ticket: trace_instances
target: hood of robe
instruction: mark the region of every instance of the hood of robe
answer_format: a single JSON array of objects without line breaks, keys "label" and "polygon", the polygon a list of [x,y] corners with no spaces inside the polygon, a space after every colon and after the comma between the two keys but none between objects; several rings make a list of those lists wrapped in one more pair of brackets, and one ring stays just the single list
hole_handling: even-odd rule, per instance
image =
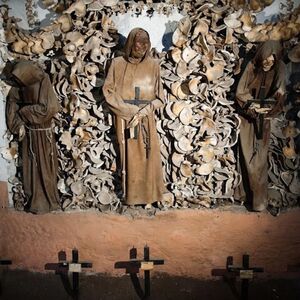
[{"label": "hood of robe", "polygon": [[133,44],[136,34],[140,31],[142,31],[146,33],[149,39],[149,43],[148,48],[144,56],[140,61],[139,59],[135,62],[138,63],[143,60],[149,56],[151,47],[150,38],[148,32],[141,28],[135,28],[131,30],[126,40],[124,48],[124,56],[125,60],[134,63],[134,62],[135,59],[130,58],[130,55],[132,50]]},{"label": "hood of robe", "polygon": [[12,74],[13,75],[25,86],[29,86],[37,82],[39,82],[45,77],[45,73],[37,63],[30,61],[21,61],[15,64]]},{"label": "hood of robe", "polygon": [[282,54],[282,47],[279,41],[277,41],[269,40],[260,44],[256,52],[255,56],[253,60],[254,64],[257,69],[261,69],[262,67],[262,62],[268,57],[272,55],[273,55],[275,56],[274,67],[280,59]]}]

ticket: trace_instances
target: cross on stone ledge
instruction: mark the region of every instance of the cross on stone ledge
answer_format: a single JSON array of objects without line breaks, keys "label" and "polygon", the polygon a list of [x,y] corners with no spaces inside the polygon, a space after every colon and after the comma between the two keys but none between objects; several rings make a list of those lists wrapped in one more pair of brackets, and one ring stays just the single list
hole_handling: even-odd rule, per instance
[{"label": "cross on stone ledge", "polygon": [[12,263],[12,261],[10,260],[0,259],[0,265],[11,265]]},{"label": "cross on stone ledge", "polygon": [[231,256],[227,257],[226,269],[213,269],[212,271],[212,275],[215,276],[222,276],[225,278],[240,278],[241,280],[241,295],[240,299],[243,300],[248,300],[249,280],[253,279],[255,273],[260,273],[264,272],[264,269],[260,267],[250,267],[249,260],[250,255],[244,254],[243,257],[242,261],[242,266],[234,266],[233,263],[233,257]]},{"label": "cross on stone ledge", "polygon": [[[92,262],[79,262],[79,255],[77,249],[72,249],[72,261],[68,262],[66,258],[66,254],[63,250],[58,253],[58,257],[59,263],[47,263],[45,266],[45,270],[54,270],[56,274],[60,275],[64,286],[68,294],[72,296],[73,299],[78,299],[79,293],[79,275],[82,271],[83,268],[92,268]],[[70,272],[72,275],[72,286],[69,280],[68,275]]]},{"label": "cross on stone ledge", "polygon": [[[147,244],[144,248],[144,260],[137,260],[137,250],[134,246],[131,250],[130,248],[129,256],[130,260],[128,261],[120,261],[115,263],[115,269],[126,269],[126,274],[130,274],[131,280],[134,286],[136,292],[141,299],[147,299],[150,295],[150,271],[154,269],[154,265],[164,265],[164,259],[150,259],[150,250]],[[140,270],[144,271],[144,291],[143,291],[138,278],[137,275],[140,271]]]}]

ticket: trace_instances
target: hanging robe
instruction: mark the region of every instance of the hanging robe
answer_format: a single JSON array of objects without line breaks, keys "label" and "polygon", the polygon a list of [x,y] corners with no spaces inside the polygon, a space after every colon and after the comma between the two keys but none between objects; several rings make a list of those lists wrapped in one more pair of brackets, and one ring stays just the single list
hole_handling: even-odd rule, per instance
[{"label": "hanging robe", "polygon": [[[241,119],[239,145],[239,165],[242,176],[242,181],[235,191],[235,199],[242,201],[246,200],[252,204],[252,209],[256,211],[261,211],[266,207],[268,199],[267,188],[268,190],[268,151],[270,140],[270,119],[278,115],[282,110],[285,91],[285,64],[279,59],[280,53],[280,46],[279,42],[269,41],[262,44],[258,50],[253,60],[249,62],[238,84],[236,95],[237,101],[240,107],[240,117]],[[263,134],[262,139],[257,139],[256,131],[254,125],[257,119],[252,117],[254,112],[250,109],[246,109],[247,101],[254,98],[258,98],[263,83],[265,83],[265,98],[274,98],[277,102],[266,116],[263,123]],[[275,56],[275,62],[272,68],[266,72],[261,67],[262,61],[272,54]]]},{"label": "hanging robe", "polygon": [[[124,56],[113,59],[108,72],[103,88],[103,92],[106,100],[115,117],[115,125],[121,161],[123,189],[125,200],[127,205],[148,204],[163,200],[162,196],[165,189],[163,179],[163,172],[160,154],[160,144],[156,128],[155,115],[155,110],[164,105],[164,98],[163,89],[160,76],[160,67],[158,61],[149,57],[149,48],[143,60],[138,60],[130,59],[129,54],[131,50],[135,34],[139,29],[134,29],[129,35],[126,44]],[[130,130],[126,129],[129,121],[148,103],[148,114],[141,119],[137,126],[137,138],[130,137]],[[133,105],[125,101],[135,99],[135,89],[137,86],[140,90],[140,99],[145,101],[145,105]]]},{"label": "hanging robe", "polygon": [[35,63],[28,61],[21,61],[15,65],[12,74],[20,84],[18,87],[12,87],[8,95],[6,107],[6,116],[7,126],[10,131],[15,134],[19,134],[21,126],[25,127],[25,136],[21,142],[22,178],[25,196],[25,210],[35,213],[43,213],[58,209],[60,206],[57,185],[57,171],[58,167],[55,141],[51,125],[53,116],[58,112],[59,105],[48,75]]}]

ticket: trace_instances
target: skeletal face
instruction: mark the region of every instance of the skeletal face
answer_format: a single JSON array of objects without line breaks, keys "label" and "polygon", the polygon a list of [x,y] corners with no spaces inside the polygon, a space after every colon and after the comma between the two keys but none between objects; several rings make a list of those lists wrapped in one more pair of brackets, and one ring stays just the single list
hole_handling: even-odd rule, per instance
[{"label": "skeletal face", "polygon": [[143,31],[139,31],[136,35],[134,39],[133,45],[131,53],[131,57],[136,58],[141,58],[145,55],[149,45],[149,39],[147,33]]},{"label": "skeletal face", "polygon": [[77,52],[76,45],[74,43],[70,43],[68,44],[63,47],[63,51],[67,60],[71,63],[73,63],[75,59],[76,53]]},{"label": "skeletal face", "polygon": [[263,66],[263,70],[265,71],[269,71],[272,67],[274,64],[275,58],[273,54],[271,55],[264,60],[263,60],[262,64]]}]

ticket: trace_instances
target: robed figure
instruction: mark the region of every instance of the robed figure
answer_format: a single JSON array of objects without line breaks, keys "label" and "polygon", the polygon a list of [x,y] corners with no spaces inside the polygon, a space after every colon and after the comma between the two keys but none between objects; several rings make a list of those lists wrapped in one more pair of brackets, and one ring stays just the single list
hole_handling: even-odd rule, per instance
[{"label": "robed figure", "polygon": [[129,34],[125,44],[124,55],[113,59],[110,66],[103,88],[103,92],[106,100],[115,117],[115,125],[121,160],[123,191],[126,204],[130,205],[143,204],[150,205],[155,202],[162,200],[162,195],[164,191],[164,186],[160,153],[160,145],[156,128],[155,115],[155,110],[164,105],[164,97],[160,74],[160,69],[159,62],[149,56],[150,48],[151,47],[148,33],[144,30],[140,28],[135,28]]},{"label": "robed figure", "polygon": [[6,106],[6,120],[8,129],[14,134],[18,135],[21,143],[22,175],[23,186],[25,195],[25,210],[34,213],[43,213],[59,209],[59,198],[57,186],[57,174],[58,166],[57,162],[56,145],[52,129],[52,119],[59,109],[59,104],[48,75],[36,63],[29,61],[21,61],[11,66],[11,73],[6,75],[6,82],[12,85],[8,95]]},{"label": "robed figure", "polygon": [[[280,59],[282,49],[279,41],[268,41],[260,44],[254,57],[247,65],[239,81],[236,94],[237,101],[240,108],[239,111],[241,120],[239,146],[239,164],[241,168],[242,181],[235,192],[235,198],[241,201],[247,201],[251,203],[253,211],[261,211],[265,209],[268,201],[268,151],[270,140],[270,122],[271,118],[275,117],[282,111],[285,92],[285,65]],[[252,103],[254,98],[257,103]],[[263,105],[266,101],[267,105]]]}]

